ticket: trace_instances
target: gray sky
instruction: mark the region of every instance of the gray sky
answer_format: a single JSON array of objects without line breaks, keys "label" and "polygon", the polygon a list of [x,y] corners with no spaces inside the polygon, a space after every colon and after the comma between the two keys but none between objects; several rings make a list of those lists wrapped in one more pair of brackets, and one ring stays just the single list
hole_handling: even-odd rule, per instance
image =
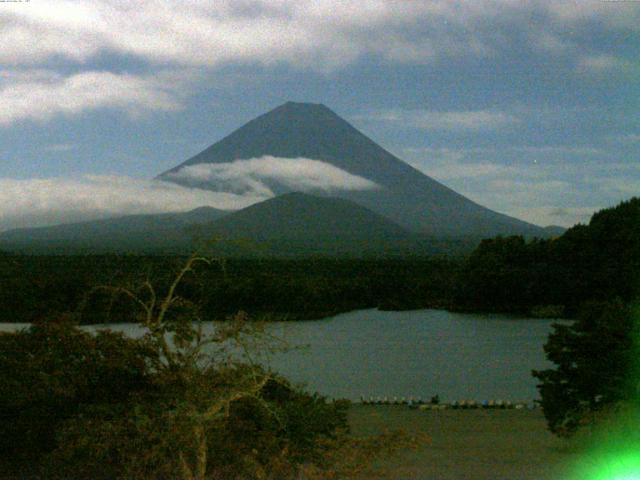
[{"label": "gray sky", "polygon": [[593,211],[640,193],[640,1],[519,1],[268,0],[202,1],[35,0],[0,4],[0,229],[124,213],[187,209],[203,204],[235,209],[257,199],[160,185],[149,179],[192,156],[252,118],[289,100],[323,103],[396,155],[478,203],[535,223],[568,225],[587,220]]}]

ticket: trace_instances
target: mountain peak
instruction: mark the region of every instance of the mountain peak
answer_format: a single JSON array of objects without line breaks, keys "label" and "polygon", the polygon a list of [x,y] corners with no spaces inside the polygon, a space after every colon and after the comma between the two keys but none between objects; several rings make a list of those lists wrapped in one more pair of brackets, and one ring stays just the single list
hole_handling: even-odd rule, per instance
[{"label": "mountain peak", "polygon": [[346,121],[325,105],[321,103],[299,102],[288,101],[258,117],[254,121],[260,120],[266,122],[278,123],[284,120],[294,122],[300,127],[309,128],[327,121],[334,128],[336,123],[340,123],[348,125]]},{"label": "mountain peak", "polygon": [[281,109],[298,110],[319,110],[332,111],[328,107],[321,103],[301,102],[288,101],[273,110]]},{"label": "mountain peak", "polygon": [[349,172],[354,169],[353,160],[343,153],[359,147],[363,144],[368,144],[369,150],[376,148],[375,144],[329,108],[322,104],[294,102],[289,101],[250,121],[220,141],[167,172],[163,173],[160,178],[185,166],[210,163],[225,163],[243,159],[260,158],[266,156],[285,158],[305,158],[337,162],[336,166]]},{"label": "mountain peak", "polygon": [[476,237],[516,234],[531,236],[549,236],[544,229],[490,210],[475,203],[409,165],[386,150],[323,104],[294,102],[289,101],[250,121],[226,137],[171,170],[160,175],[161,179],[197,187],[234,192],[232,184],[223,176],[200,180],[172,175],[177,171],[188,166],[202,164],[225,164],[222,170],[237,160],[255,159],[265,162],[261,167],[246,174],[277,195],[308,188],[303,177],[298,184],[290,175],[282,181],[273,171],[272,158],[301,158],[319,161],[374,183],[380,188],[371,189],[333,189],[331,195],[352,201],[390,219],[409,230],[437,236]]}]

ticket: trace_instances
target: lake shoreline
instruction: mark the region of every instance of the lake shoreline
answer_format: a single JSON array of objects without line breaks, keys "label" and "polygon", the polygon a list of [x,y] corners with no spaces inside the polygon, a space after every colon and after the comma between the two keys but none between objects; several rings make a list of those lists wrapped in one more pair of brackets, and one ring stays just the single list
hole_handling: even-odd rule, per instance
[{"label": "lake shoreline", "polygon": [[[485,401],[500,400],[529,403],[538,397],[535,381],[531,375],[531,370],[542,370],[550,366],[543,349],[553,322],[539,319],[525,319],[496,314],[486,315],[461,314],[440,310],[421,310],[390,312],[369,309],[340,314],[320,322],[275,322],[264,325],[280,345],[293,348],[285,352],[264,353],[260,361],[296,384],[303,384],[305,389],[332,398],[356,401],[362,397],[412,398],[427,401],[438,394],[442,403],[465,400]],[[120,324],[82,326],[87,331],[107,329],[134,337],[143,336],[144,328],[139,324]],[[203,325],[203,334],[213,333],[216,325],[206,321]],[[0,329],[16,329],[10,324],[0,325]]]},{"label": "lake shoreline", "polygon": [[[271,312],[255,312],[249,315],[249,320],[266,323],[295,322],[319,322],[328,320],[336,316],[366,311],[388,312],[393,313],[416,312],[431,310],[438,310],[454,314],[488,316],[499,318],[503,317],[513,319],[552,321],[570,321],[574,319],[555,316],[540,316],[514,311],[497,311],[468,309],[439,303],[435,303],[424,306],[389,308],[385,306],[364,306],[347,309],[336,309],[304,315],[300,314],[275,314]],[[115,321],[110,323],[98,322],[94,323],[82,322],[78,326],[95,327],[114,325],[124,325],[142,322]],[[2,321],[0,325],[18,325],[28,327],[35,322],[28,323],[20,321],[12,322]],[[222,318],[216,318],[202,321],[202,323],[229,321],[233,315],[228,315]],[[7,331],[0,328],[0,332]]]}]

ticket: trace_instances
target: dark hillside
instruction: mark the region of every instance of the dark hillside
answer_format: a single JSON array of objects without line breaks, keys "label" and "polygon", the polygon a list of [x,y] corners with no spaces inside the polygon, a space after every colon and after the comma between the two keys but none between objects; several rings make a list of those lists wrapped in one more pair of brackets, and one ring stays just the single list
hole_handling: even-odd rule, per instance
[{"label": "dark hillside", "polygon": [[614,207],[602,210],[594,214],[588,225],[578,225],[569,229],[561,236],[552,240],[538,240],[527,242],[521,237],[496,238],[483,241],[470,257],[465,268],[456,303],[470,309],[528,312],[556,305],[547,312],[562,312],[570,316],[574,315],[582,303],[589,301],[606,301],[617,297],[626,302],[636,299],[640,294],[640,198],[633,198]]}]

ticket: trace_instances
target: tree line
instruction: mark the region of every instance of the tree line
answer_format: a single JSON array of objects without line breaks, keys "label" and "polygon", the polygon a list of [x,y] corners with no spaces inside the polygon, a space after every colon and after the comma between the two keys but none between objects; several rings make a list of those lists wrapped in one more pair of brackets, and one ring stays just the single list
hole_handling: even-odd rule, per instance
[{"label": "tree line", "polygon": [[[266,317],[276,320],[304,320],[321,318],[350,310],[367,308],[406,309],[447,306],[459,262],[444,258],[358,259],[311,258],[304,259],[244,258],[220,259],[210,265],[198,265],[196,274],[187,278],[180,286],[180,294],[199,306],[201,318],[222,320],[240,310],[248,312],[253,318]],[[134,287],[151,278],[157,285],[167,285],[185,257],[122,255],[46,256],[4,255],[0,259],[0,322],[31,322],[57,314],[74,312],[82,306],[81,324],[129,322],[132,299],[97,290],[98,286],[108,284]]]},{"label": "tree line", "polygon": [[[545,268],[534,269],[528,276],[525,272],[508,272],[503,275],[513,280],[513,298],[523,302],[532,291],[551,301],[565,306],[575,319],[572,323],[556,323],[544,347],[548,359],[554,364],[553,368],[531,372],[540,382],[541,405],[551,431],[560,436],[572,436],[586,426],[599,432],[590,439],[596,449],[607,443],[616,445],[622,455],[627,451],[637,453],[640,448],[640,435],[637,427],[640,413],[640,198],[634,198],[615,207],[597,212],[588,224],[572,228],[557,240],[545,243],[535,242],[527,245],[515,241],[504,250],[526,252],[524,261],[514,269],[536,257],[535,266],[550,266],[544,279]],[[542,295],[535,287],[546,280],[553,288]],[[487,252],[497,248],[497,243],[486,245],[482,255],[490,257]],[[519,274],[521,279],[520,296],[515,283]],[[508,305],[508,299],[504,295],[502,299]]]},{"label": "tree line", "polygon": [[[555,239],[525,239],[519,236],[485,239],[468,257],[333,258],[329,257],[283,258],[227,258],[199,268],[198,274],[181,285],[181,294],[200,306],[203,318],[222,319],[242,309],[253,315],[292,320],[320,318],[355,309],[374,308],[393,310],[428,308],[443,308],[465,311],[502,312],[526,315],[575,318],[584,302],[619,298],[626,303],[636,297],[640,288],[640,199],[634,198],[615,207],[597,212],[588,225],[577,225]],[[127,321],[131,300],[102,293],[87,294],[100,284],[135,285],[149,278],[168,283],[184,256],[109,255],[35,256],[4,254],[0,256],[0,322],[31,322],[53,313],[67,313],[82,304],[86,313],[81,323],[106,323]]]},{"label": "tree line", "polygon": [[499,311],[526,314],[536,314],[574,318],[584,303],[591,301],[606,301],[618,298],[627,303],[636,298],[640,291],[640,198],[634,198],[615,207],[596,212],[587,226],[580,224],[571,228],[558,238],[546,240],[534,239],[528,242],[522,237],[500,237],[484,240],[464,263],[456,283],[453,304],[459,308],[476,311]]}]

